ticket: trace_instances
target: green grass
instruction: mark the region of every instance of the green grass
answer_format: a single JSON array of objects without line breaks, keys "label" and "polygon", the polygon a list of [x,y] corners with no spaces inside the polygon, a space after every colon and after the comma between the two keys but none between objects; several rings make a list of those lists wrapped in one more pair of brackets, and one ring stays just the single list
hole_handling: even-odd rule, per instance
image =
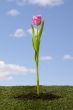
[{"label": "green grass", "polygon": [[36,87],[34,86],[22,86],[8,87],[4,87],[0,86],[0,110],[73,110],[73,86],[41,86],[40,88],[41,92],[46,92],[50,93],[49,92],[53,94],[62,96],[63,97],[59,99],[49,100],[44,100],[40,99],[32,100],[20,100],[13,98],[19,95],[24,94],[31,92],[36,91]]}]

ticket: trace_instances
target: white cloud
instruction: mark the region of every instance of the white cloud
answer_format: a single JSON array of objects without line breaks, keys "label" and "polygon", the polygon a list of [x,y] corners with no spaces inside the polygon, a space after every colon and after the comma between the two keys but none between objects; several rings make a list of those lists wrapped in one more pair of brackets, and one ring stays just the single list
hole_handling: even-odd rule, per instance
[{"label": "white cloud", "polygon": [[2,76],[1,75],[0,80],[12,80],[14,78],[11,76]]},{"label": "white cloud", "polygon": [[39,59],[41,61],[48,61],[53,60],[53,57],[51,56],[40,56]]},{"label": "white cloud", "polygon": [[13,36],[18,38],[25,37],[26,36],[26,32],[21,28],[17,28],[19,29],[16,29],[15,33],[13,34],[8,35],[12,37]]},{"label": "white cloud", "polygon": [[53,6],[60,5],[64,3],[64,0],[7,0],[9,1],[13,1],[19,5],[24,5],[25,3],[34,4],[42,6]]},{"label": "white cloud", "polygon": [[6,76],[6,80],[12,80],[14,78],[12,76],[8,76],[7,78]]},{"label": "white cloud", "polygon": [[68,54],[64,55],[63,59],[66,60],[73,60],[73,56],[72,56]]},{"label": "white cloud", "polygon": [[13,16],[16,16],[20,15],[20,12],[19,11],[15,9],[12,9],[8,11],[7,14],[7,15],[15,17]]},{"label": "white cloud", "polygon": [[43,6],[53,6],[62,4],[64,0],[29,0],[29,3],[34,4],[40,5]]},{"label": "white cloud", "polygon": [[12,76],[10,75],[21,74],[34,73],[35,73],[35,69],[24,67],[26,66],[22,66],[14,64],[8,64],[3,61],[0,61],[0,80],[7,79],[9,80],[12,79]]}]

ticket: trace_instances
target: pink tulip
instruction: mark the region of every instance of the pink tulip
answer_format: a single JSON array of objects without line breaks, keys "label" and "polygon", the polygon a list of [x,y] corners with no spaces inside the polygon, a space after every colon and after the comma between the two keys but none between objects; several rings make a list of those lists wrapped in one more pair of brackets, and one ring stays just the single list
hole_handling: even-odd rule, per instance
[{"label": "pink tulip", "polygon": [[41,24],[42,20],[42,16],[38,15],[37,16],[33,16],[32,18],[32,22],[33,24],[38,26],[39,25]]}]

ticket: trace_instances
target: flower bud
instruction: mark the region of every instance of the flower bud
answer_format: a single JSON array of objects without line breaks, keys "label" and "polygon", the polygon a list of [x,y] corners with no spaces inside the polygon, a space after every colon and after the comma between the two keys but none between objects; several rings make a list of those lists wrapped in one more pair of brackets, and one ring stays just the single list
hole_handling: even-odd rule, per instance
[{"label": "flower bud", "polygon": [[42,16],[38,15],[37,16],[33,16],[32,18],[32,22],[33,24],[38,26],[39,25],[41,24],[42,20]]}]

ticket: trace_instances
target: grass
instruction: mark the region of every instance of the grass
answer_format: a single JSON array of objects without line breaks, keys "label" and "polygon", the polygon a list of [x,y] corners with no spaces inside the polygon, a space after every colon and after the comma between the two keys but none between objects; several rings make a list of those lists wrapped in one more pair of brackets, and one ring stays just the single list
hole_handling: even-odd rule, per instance
[{"label": "grass", "polygon": [[73,110],[73,86],[41,86],[40,88],[41,92],[44,92],[54,94],[60,96],[62,96],[62,98],[51,100],[45,100],[41,99],[31,100],[30,99],[24,100],[20,100],[13,97],[17,97],[17,96],[31,92],[35,92],[34,91],[36,92],[36,87],[34,86],[16,86],[4,87],[0,86],[0,110]]}]

